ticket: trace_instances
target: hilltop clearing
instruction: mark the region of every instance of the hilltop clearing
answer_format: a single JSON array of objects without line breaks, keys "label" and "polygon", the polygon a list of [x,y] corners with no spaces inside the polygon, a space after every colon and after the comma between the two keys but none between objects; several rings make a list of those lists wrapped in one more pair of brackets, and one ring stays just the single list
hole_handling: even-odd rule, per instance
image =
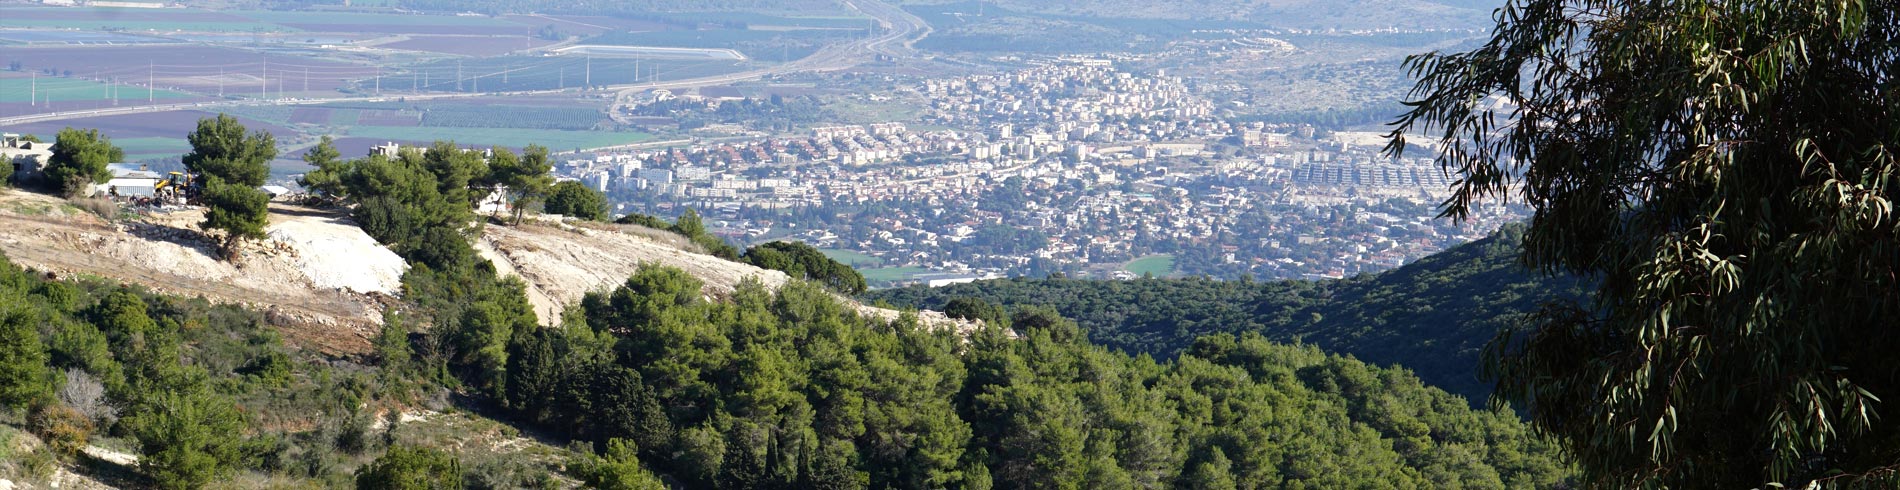
[{"label": "hilltop clearing", "polygon": [[13,190],[0,190],[0,242],[0,249],[19,264],[56,275],[90,275],[131,283],[174,295],[202,297],[213,302],[251,305],[265,311],[269,321],[295,343],[331,354],[362,352],[368,348],[367,338],[380,325],[381,309],[399,289],[403,261],[377,244],[341,215],[282,205],[272,206],[270,239],[251,245],[235,262],[217,260],[213,243],[205,239],[196,225],[203,220],[202,210],[185,210],[111,222],[54,197]]},{"label": "hilltop clearing", "polygon": [[[704,293],[718,298],[729,295],[743,281],[752,277],[770,289],[777,289],[789,280],[786,274],[697,252],[695,245],[679,235],[642,226],[581,222],[575,225],[546,221],[515,226],[490,225],[484,228],[475,248],[503,274],[522,277],[528,285],[527,295],[543,325],[557,322],[565,305],[577,304],[588,292],[607,291],[622,284],[646,262],[681,269],[704,283]],[[897,318],[898,311],[864,306],[845,298],[846,303],[855,306],[860,314],[887,320]],[[921,320],[930,325],[958,324],[961,331],[970,326],[952,321],[939,312],[920,312]]]}]

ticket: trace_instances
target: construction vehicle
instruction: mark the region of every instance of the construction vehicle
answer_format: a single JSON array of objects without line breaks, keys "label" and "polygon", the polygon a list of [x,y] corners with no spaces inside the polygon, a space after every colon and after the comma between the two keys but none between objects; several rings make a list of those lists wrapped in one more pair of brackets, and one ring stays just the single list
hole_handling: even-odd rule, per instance
[{"label": "construction vehicle", "polygon": [[169,173],[167,178],[159,181],[154,188],[155,194],[161,199],[168,202],[181,204],[195,200],[201,190],[202,184],[201,180],[188,173],[174,171]]}]

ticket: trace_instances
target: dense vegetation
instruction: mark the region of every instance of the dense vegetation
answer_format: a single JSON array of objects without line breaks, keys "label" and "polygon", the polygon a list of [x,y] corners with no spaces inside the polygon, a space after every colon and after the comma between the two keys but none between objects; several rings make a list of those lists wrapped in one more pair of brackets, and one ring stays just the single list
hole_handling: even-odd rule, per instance
[{"label": "dense vegetation", "polygon": [[864,299],[940,311],[957,298],[972,298],[999,305],[1046,305],[1082,324],[1093,341],[1128,352],[1169,358],[1186,349],[1198,337],[1208,334],[1258,332],[1277,341],[1301,341],[1376,364],[1398,364],[1415,371],[1427,382],[1482,404],[1491,389],[1477,377],[1482,349],[1494,336],[1551,300],[1581,297],[1582,287],[1574,279],[1546,277],[1521,268],[1515,260],[1521,241],[1521,227],[1512,226],[1489,238],[1460,246],[1389,272],[1332,281],[1215,281],[1202,278],[1107,281],[1054,278],[994,280],[936,288],[914,287],[871,291]]},{"label": "dense vegetation", "polygon": [[[89,424],[105,424],[138,442],[141,478],[161,488],[194,488],[241,471],[318,486],[480,488],[559,485],[544,464],[509,467],[464,465],[472,453],[447,453],[393,437],[369,438],[365,412],[442,388],[459,391],[468,407],[497,410],[557,437],[579,441],[565,476],[592,486],[659,489],[662,478],[693,488],[793,488],[1368,487],[1374,488],[1549,486],[1566,478],[1568,469],[1510,413],[1475,410],[1401,370],[1379,368],[1307,347],[1276,345],[1256,335],[1206,337],[1172,362],[1122,354],[1088,343],[1077,326],[1048,309],[991,307],[992,325],[965,336],[919,324],[913,314],[889,321],[862,316],[816,282],[794,281],[774,292],[750,280],[719,301],[705,295],[700,281],[675,268],[646,266],[616,290],[590,294],[550,328],[539,325],[519,279],[501,277],[467,242],[477,223],[473,205],[522,164],[502,148],[488,156],[441,143],[395,156],[340,161],[322,144],[304,156],[318,166],[305,181],[351,211],[364,230],[408,260],[402,308],[389,311],[372,353],[360,359],[322,360],[286,349],[253,311],[155,296],[100,284],[51,282],[0,263],[0,401],[13,413],[30,412],[26,425],[69,455],[86,442]],[[796,247],[766,246],[747,254],[824,282],[835,263]],[[711,237],[691,212],[675,223],[632,217],[698,239]],[[102,407],[126,407],[129,417],[114,421]]]},{"label": "dense vegetation", "polygon": [[636,449],[638,460],[692,488],[1153,488],[1158,487],[1411,488],[1552,486],[1566,474],[1546,446],[1529,435],[1511,413],[1479,411],[1399,370],[1378,368],[1306,347],[1275,345],[1256,335],[1206,337],[1173,363],[1125,355],[1086,343],[1075,324],[1041,308],[1016,310],[1009,322],[1021,339],[996,326],[975,332],[967,343],[954,332],[924,328],[910,315],[891,323],[862,317],[814,285],[794,281],[774,294],[755,282],[743,283],[727,302],[705,301],[699,281],[673,268],[647,267],[612,292],[590,294],[561,327],[519,331],[509,343],[503,404],[530,423],[570,437]]},{"label": "dense vegetation", "polygon": [[553,185],[545,205],[545,211],[549,213],[570,216],[586,220],[603,221],[608,217],[608,200],[602,193],[577,181],[563,181]]},{"label": "dense vegetation", "polygon": [[802,242],[776,241],[749,247],[742,260],[758,267],[786,272],[791,278],[817,282],[843,294],[860,294],[866,290],[866,282],[862,275],[849,266],[833,260],[817,249]]},{"label": "dense vegetation", "polygon": [[[209,304],[203,300],[162,296],[101,281],[52,281],[0,259],[0,422],[17,427],[24,413],[26,427],[49,444],[42,452],[22,453],[9,441],[0,468],[6,478],[32,477],[37,465],[74,457],[81,448],[102,438],[129,440],[140,456],[138,487],[198,488],[241,471],[279,474],[316,484],[348,482],[340,467],[356,464],[362,453],[375,445],[367,431],[365,404],[383,405],[411,397],[415,384],[351,362],[324,362],[285,346],[258,311]],[[0,437],[15,438],[7,427],[0,426]]]},{"label": "dense vegetation", "polygon": [[68,127],[57,133],[55,143],[51,148],[52,154],[44,169],[46,183],[66,196],[86,195],[90,193],[89,185],[107,182],[112,177],[107,165],[124,159],[123,151],[95,129],[79,130]]}]

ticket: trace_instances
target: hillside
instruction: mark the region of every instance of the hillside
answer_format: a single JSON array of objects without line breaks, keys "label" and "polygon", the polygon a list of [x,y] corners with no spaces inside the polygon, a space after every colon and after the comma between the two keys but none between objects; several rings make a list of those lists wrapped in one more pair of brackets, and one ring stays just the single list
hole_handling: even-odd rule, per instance
[{"label": "hillside", "polygon": [[269,240],[256,244],[234,263],[215,259],[214,245],[203,237],[196,225],[203,220],[202,210],[188,210],[110,222],[58,198],[11,189],[0,189],[0,245],[0,249],[17,263],[61,276],[81,275],[134,284],[175,295],[201,297],[217,302],[250,305],[267,310],[269,321],[297,343],[328,353],[354,353],[368,350],[367,339],[381,323],[381,311],[400,290],[400,279],[406,267],[402,260],[365,235],[344,217],[291,206],[273,206]]},{"label": "hillside", "polygon": [[[543,325],[558,324],[565,307],[579,303],[587,293],[606,291],[618,286],[646,264],[678,268],[703,282],[706,295],[728,297],[744,280],[756,280],[773,291],[788,282],[787,274],[701,253],[694,244],[675,234],[635,225],[549,220],[514,226],[485,226],[475,246],[481,257],[490,261],[502,275],[521,277],[526,283],[526,293]],[[973,326],[967,322],[955,321],[936,311],[921,311],[916,313],[925,325],[966,331]],[[839,297],[863,314],[888,320],[897,318],[899,311],[858,305],[854,299]]]},{"label": "hillside", "polygon": [[[480,387],[482,365],[463,362],[459,331],[381,332],[370,357],[332,358],[290,349],[265,328],[262,312],[85,280],[49,281],[0,257],[0,374],[0,482],[0,486],[38,485],[191,488],[386,488],[390,480],[455,481],[468,488],[570,488],[632,482],[631,488],[1092,488],[1179,487],[1548,488],[1571,478],[1555,449],[1506,412],[1474,410],[1408,374],[1253,336],[1205,338],[1178,361],[1161,364],[1087,344],[1070,321],[1030,310],[1013,317],[1021,337],[986,329],[967,339],[947,331],[861,316],[817,287],[793,282],[773,293],[756,284],[741,285],[726,299],[708,300],[699,281],[676,267],[648,267],[579,312],[585,323],[515,332],[506,343],[502,391]],[[483,413],[504,413],[514,426],[500,425]]]},{"label": "hillside", "polygon": [[[20,265],[56,274],[92,276],[137,285],[168,294],[202,297],[215,302],[254,306],[267,311],[268,320],[296,344],[331,354],[361,354],[382,323],[382,310],[399,302],[406,263],[359,229],[346,213],[273,203],[268,239],[252,246],[234,263],[215,259],[213,244],[201,236],[202,209],[190,209],[108,221],[56,197],[10,189],[0,189],[0,245],[0,249]],[[503,274],[523,277],[530,300],[544,324],[558,323],[561,310],[587,293],[616,287],[646,262],[684,269],[705,281],[708,294],[726,295],[745,278],[756,278],[774,288],[786,282],[785,274],[695,252],[676,236],[628,225],[561,225],[555,220],[540,224],[484,227],[477,247]],[[927,324],[949,326],[959,324],[931,311],[920,313]],[[861,307],[862,313],[893,319],[897,311]]]},{"label": "hillside", "polygon": [[[802,249],[753,247],[742,258],[823,282],[800,281],[696,251],[724,245],[707,236],[695,212],[669,224],[650,218],[622,226],[541,215],[513,225],[475,211],[488,182],[531,182],[545,172],[539,147],[519,161],[504,149],[487,156],[440,143],[428,151],[319,164],[303,181],[348,212],[249,204],[253,241],[220,243],[236,260],[216,261],[196,222],[236,211],[125,214],[99,202],[2,192],[13,228],[0,252],[20,251],[25,269],[0,256],[0,488],[68,481],[66,471],[115,487],[210,488],[437,488],[1261,488],[1484,488],[1560,486],[1573,476],[1557,451],[1508,412],[1472,408],[1409,373],[1248,334],[1200,337],[1183,355],[1163,363],[1092,344],[1075,323],[1046,308],[1021,308],[987,327],[861,305],[827,288],[852,284],[829,274],[843,265],[792,258]],[[600,218],[567,190],[552,193],[548,208]],[[204,202],[229,206],[231,188],[214,179]]]},{"label": "hillside", "polygon": [[1051,307],[1082,324],[1093,341],[1128,352],[1173,357],[1200,336],[1217,333],[1258,332],[1280,342],[1300,341],[1380,365],[1397,364],[1415,371],[1427,383],[1467,397],[1472,403],[1483,403],[1491,389],[1476,377],[1480,351],[1500,328],[1552,299],[1584,297],[1578,281],[1568,278],[1548,278],[1523,270],[1514,260],[1520,236],[1513,226],[1495,236],[1454,248],[1391,271],[1333,281],[1222,282],[1196,278],[1113,281],[1057,279],[1037,280],[1017,279],[986,281],[933,289],[917,287],[874,291],[864,296],[864,301],[941,310],[952,298],[970,297],[1005,306],[1037,305]]}]

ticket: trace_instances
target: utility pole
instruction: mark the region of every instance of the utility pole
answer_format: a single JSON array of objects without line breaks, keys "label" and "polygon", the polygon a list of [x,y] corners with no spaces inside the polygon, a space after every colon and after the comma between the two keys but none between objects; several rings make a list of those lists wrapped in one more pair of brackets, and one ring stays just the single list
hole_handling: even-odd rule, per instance
[{"label": "utility pole", "polygon": [[303,73],[303,92],[309,92],[309,72],[308,68],[304,68]]},{"label": "utility pole", "polygon": [[263,67],[261,79],[261,89],[260,98],[269,99],[268,88],[268,58],[265,56],[263,63]]},{"label": "utility pole", "polygon": [[155,101],[155,88],[154,63],[148,61],[148,102]]},{"label": "utility pole", "polygon": [[633,75],[633,83],[638,83],[640,79],[640,60],[636,58],[634,62]]},{"label": "utility pole", "polygon": [[456,68],[456,91],[462,91],[463,87],[462,83],[463,81],[462,63],[458,58]]},{"label": "utility pole", "polygon": [[584,86],[588,87],[592,87],[591,80],[591,54],[586,59],[584,83]]},{"label": "utility pole", "polygon": [[224,95],[224,69],[220,67],[220,71],[218,77],[218,95],[221,99]]},{"label": "utility pole", "polygon": [[565,88],[565,67],[561,67],[559,70],[559,89],[564,90]]},{"label": "utility pole", "polygon": [[33,71],[30,83],[30,93],[29,98],[30,106],[37,106],[37,71]]},{"label": "utility pole", "polygon": [[381,73],[380,64],[376,67],[375,90],[376,95],[381,95],[380,87],[381,77]]}]

